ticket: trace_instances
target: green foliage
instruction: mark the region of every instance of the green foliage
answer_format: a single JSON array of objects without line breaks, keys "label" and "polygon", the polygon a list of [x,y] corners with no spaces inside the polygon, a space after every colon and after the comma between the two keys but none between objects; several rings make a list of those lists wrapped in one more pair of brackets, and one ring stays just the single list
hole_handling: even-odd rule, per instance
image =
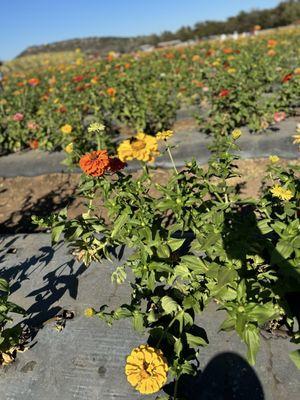
[{"label": "green foliage", "polygon": [[[98,317],[110,324],[122,318],[130,318],[135,330],[149,333],[148,344],[161,349],[167,358],[171,373],[174,377],[195,373],[199,349],[209,343],[204,327],[198,326],[197,315],[202,314],[210,302],[217,302],[219,310],[224,310],[227,316],[219,329],[225,331],[235,330],[247,348],[247,358],[253,365],[260,345],[260,331],[270,326],[285,327],[293,342],[298,339],[295,308],[289,297],[299,292],[300,274],[300,257],[299,184],[297,168],[292,165],[284,169],[280,164],[270,165],[259,200],[241,199],[229,178],[237,176],[238,172],[234,163],[237,157],[230,151],[236,152],[237,146],[230,137],[221,136],[212,147],[212,155],[207,169],[203,169],[194,161],[189,162],[179,173],[174,172],[165,186],[156,185],[159,195],[152,196],[152,181],[147,169],[136,179],[121,172],[111,177],[92,178],[83,176],[81,187],[87,198],[101,199],[109,214],[109,221],[104,222],[93,210],[93,206],[89,206],[88,213],[75,220],[68,220],[65,213],[51,217],[47,223],[54,229],[53,239],[57,240],[60,233],[64,233],[64,239],[83,254],[83,259],[87,262],[109,256],[108,247],[123,245],[132,249],[130,257],[113,272],[112,278],[119,283],[129,281],[131,288],[131,300],[116,310],[107,311],[107,306],[102,306],[97,313]],[[288,202],[276,197],[269,191],[276,182],[292,192],[292,197]],[[299,353],[295,352],[290,355],[295,364],[299,364]]]},{"label": "green foliage", "polygon": [[7,327],[6,325],[13,322],[13,318],[9,315],[12,313],[25,315],[24,309],[9,301],[9,284],[4,278],[0,278],[0,364],[2,360],[2,354],[9,352],[13,348],[19,344],[20,344],[21,328],[19,324],[17,324],[12,327]]}]

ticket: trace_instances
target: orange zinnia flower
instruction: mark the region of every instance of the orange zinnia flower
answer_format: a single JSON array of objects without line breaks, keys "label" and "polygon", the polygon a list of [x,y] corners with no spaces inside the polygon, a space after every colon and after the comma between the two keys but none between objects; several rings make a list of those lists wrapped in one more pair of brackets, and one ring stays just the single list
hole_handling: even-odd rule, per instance
[{"label": "orange zinnia flower", "polygon": [[267,43],[268,47],[275,47],[277,44],[277,40],[271,39],[269,39]]},{"label": "orange zinnia flower", "polygon": [[83,156],[81,158],[79,162],[80,168],[88,175],[99,177],[103,175],[109,167],[110,163],[109,158],[107,151],[108,150],[97,150],[99,151],[94,151]]},{"label": "orange zinnia flower", "polygon": [[111,87],[106,90],[106,91],[109,96],[114,97],[116,93],[116,89],[112,87]]},{"label": "orange zinnia flower", "polygon": [[33,87],[37,86],[40,82],[41,81],[37,78],[32,78],[28,80],[28,84]]},{"label": "orange zinnia flower", "polygon": [[86,154],[81,157],[79,164],[81,169],[87,174],[95,177],[99,177],[103,176],[107,172],[115,172],[120,170],[124,168],[126,164],[124,163],[117,157],[111,158],[108,155],[107,150],[99,150]]},{"label": "orange zinnia flower", "polygon": [[39,143],[37,139],[32,139],[34,140],[30,140],[28,143],[29,147],[34,150],[37,149],[38,149],[39,145]]}]

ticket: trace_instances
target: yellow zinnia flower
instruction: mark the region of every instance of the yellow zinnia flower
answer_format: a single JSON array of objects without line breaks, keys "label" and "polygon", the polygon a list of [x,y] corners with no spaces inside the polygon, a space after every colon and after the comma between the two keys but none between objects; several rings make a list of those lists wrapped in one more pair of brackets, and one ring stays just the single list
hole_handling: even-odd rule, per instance
[{"label": "yellow zinnia flower", "polygon": [[276,155],[270,155],[269,157],[269,161],[272,163],[276,163],[281,159]]},{"label": "yellow zinnia flower", "polygon": [[290,200],[293,196],[292,192],[290,190],[286,189],[285,189],[281,186],[277,184],[276,184],[270,191],[274,197],[276,197],[282,200]]},{"label": "yellow zinnia flower", "polygon": [[171,130],[165,130],[167,131],[162,131],[157,133],[156,135],[156,139],[159,140],[166,140],[171,137],[172,137],[173,133],[173,131]]},{"label": "yellow zinnia flower", "polygon": [[153,162],[156,156],[159,155],[157,139],[154,137],[146,134],[140,131],[135,137],[126,140],[122,142],[119,146],[117,151],[119,159],[124,162],[129,161],[135,159],[146,162]]},{"label": "yellow zinnia flower", "polygon": [[239,129],[234,129],[231,134],[232,138],[235,140],[236,140],[242,135],[242,131]]},{"label": "yellow zinnia flower", "polygon": [[65,147],[65,151],[66,153],[71,154],[73,151],[74,147],[72,142],[70,143]]},{"label": "yellow zinnia flower", "polygon": [[142,394],[150,394],[158,392],[163,387],[167,381],[168,366],[162,352],[158,349],[153,348],[147,345],[142,345],[137,348],[133,349],[131,353],[127,358],[125,369],[125,373],[128,381],[134,388]]},{"label": "yellow zinnia flower", "polygon": [[70,134],[72,131],[72,126],[68,124],[66,124],[60,128],[61,132],[64,134]]}]

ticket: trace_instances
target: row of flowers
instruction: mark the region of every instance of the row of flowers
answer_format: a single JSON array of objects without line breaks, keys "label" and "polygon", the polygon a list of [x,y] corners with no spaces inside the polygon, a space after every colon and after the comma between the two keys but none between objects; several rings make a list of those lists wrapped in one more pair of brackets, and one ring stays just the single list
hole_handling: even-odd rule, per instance
[{"label": "row of flowers", "polygon": [[85,118],[99,120],[105,124],[106,147],[113,147],[114,137],[128,129],[132,132],[144,131],[149,134],[161,130],[171,129],[179,106],[193,105],[200,129],[211,134],[230,134],[232,129],[247,125],[254,131],[261,131],[293,114],[299,101],[300,77],[300,68],[296,61],[300,38],[299,29],[294,31],[250,38],[221,44],[217,42],[205,42],[192,47],[158,51],[148,54],[136,54],[120,56],[111,53],[104,61],[87,60],[79,53],[72,64],[47,64],[37,70],[33,68],[24,71],[20,67],[4,75],[3,88],[0,101],[0,152],[16,151],[28,147],[49,150],[63,149],[71,140],[78,151],[83,152],[93,149],[97,141],[95,135],[89,135],[85,128]]}]

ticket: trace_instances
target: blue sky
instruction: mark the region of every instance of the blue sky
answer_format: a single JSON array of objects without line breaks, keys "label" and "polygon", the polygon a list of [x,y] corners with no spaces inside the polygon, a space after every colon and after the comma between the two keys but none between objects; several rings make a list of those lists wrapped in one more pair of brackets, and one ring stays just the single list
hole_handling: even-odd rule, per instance
[{"label": "blue sky", "polygon": [[165,30],[175,30],[184,25],[192,25],[197,22],[209,19],[216,19],[221,20],[234,15],[242,10],[250,10],[254,8],[267,8],[275,6],[280,2],[276,0],[214,0],[210,1],[194,0],[0,0],[0,59],[9,59],[14,57],[27,47],[36,44],[41,44],[78,37],[97,36],[129,36],[156,33],[160,33]]}]

